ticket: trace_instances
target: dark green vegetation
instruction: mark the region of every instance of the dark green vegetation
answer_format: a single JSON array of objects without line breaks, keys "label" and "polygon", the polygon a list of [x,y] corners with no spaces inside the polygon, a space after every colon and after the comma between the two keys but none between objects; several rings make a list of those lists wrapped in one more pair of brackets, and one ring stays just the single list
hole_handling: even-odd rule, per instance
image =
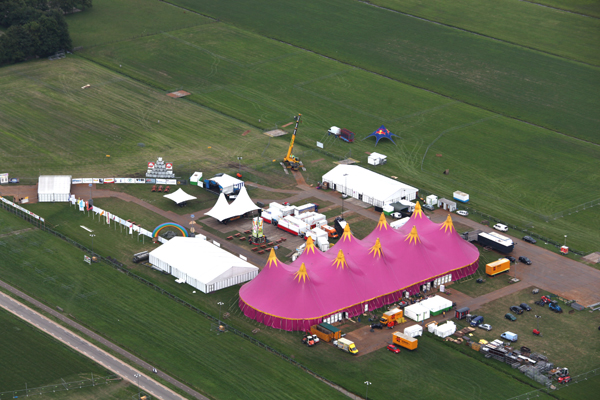
[{"label": "dark green vegetation", "polygon": [[[0,261],[0,274],[3,279],[53,306],[58,305],[77,320],[118,344],[148,360],[159,368],[218,398],[305,398],[310,395],[325,398],[345,398],[341,394],[274,355],[231,333],[218,336],[210,330],[210,322],[170,299],[101,263],[90,266],[82,262],[82,252],[49,234],[36,230],[3,239],[8,247],[19,251],[9,251]],[[471,393],[488,398],[503,399],[531,390],[530,386],[512,378],[509,370],[496,370],[456,353],[448,346],[438,341],[425,339],[416,353],[403,352],[398,359],[383,349],[365,356],[353,357],[328,345],[310,348],[300,345],[300,334],[273,330],[241,316],[237,303],[237,286],[207,295],[199,293],[192,294],[189,286],[176,285],[171,277],[138,266],[138,273],[185,300],[218,316],[218,300],[227,303],[223,309],[233,314],[226,322],[248,333],[256,327],[260,328],[257,338],[301,362],[320,374],[356,393],[362,393],[365,378],[374,383],[370,390],[375,398],[388,394],[388,382],[396,379],[399,368],[430,370],[430,375],[418,374],[406,384],[407,393],[418,395],[425,386],[432,397],[451,392],[457,398]],[[428,385],[432,373],[443,385]],[[474,383],[465,385],[460,376],[471,376]],[[440,361],[452,358],[453,366],[450,370]],[[41,251],[28,253],[26,245],[34,245]],[[7,220],[15,217],[1,210]],[[50,275],[54,280],[43,280]],[[486,396],[491,387],[494,392]]]},{"label": "dark green vegetation", "polygon": [[[517,347],[526,346],[545,355],[556,365],[567,366],[574,376],[600,367],[600,343],[597,339],[600,314],[586,311],[575,311],[572,315],[568,312],[574,309],[559,301],[559,305],[563,308],[564,312],[560,314],[554,313],[547,306],[543,308],[533,303],[548,292],[540,291],[539,295],[533,295],[530,288],[486,304],[475,312],[478,315],[483,315],[486,323],[492,324],[493,328],[490,332],[479,329],[474,333],[477,339],[483,338],[489,341],[496,339],[505,331],[510,331],[518,334]],[[503,317],[509,311],[510,306],[517,305],[523,302],[529,304],[532,310],[516,316],[517,321],[509,321]],[[538,327],[543,336],[536,336],[532,334],[532,330]],[[541,315],[539,321],[533,315]]]},{"label": "dark green vegetation", "polygon": [[[175,3],[259,34],[287,42],[362,68],[506,115],[598,143],[596,111],[600,93],[596,88],[600,83],[600,71],[596,68],[500,42],[371,6],[356,1],[336,0],[279,1],[274,4],[270,0],[246,1],[232,1],[232,7],[223,7],[221,3],[208,0],[174,0]],[[294,23],[280,23],[291,17]]]},{"label": "dark green vegetation", "polygon": [[595,0],[536,0],[532,3],[537,3],[541,5],[545,5],[556,8],[586,15],[600,17],[600,4]]},{"label": "dark green vegetation", "polygon": [[[600,20],[572,13],[568,13],[526,2],[515,0],[458,0],[450,2],[442,0],[371,0],[373,4],[460,28],[530,48],[595,65],[600,65],[600,53],[597,48],[598,35],[600,31]],[[466,8],[470,11],[465,13]]]},{"label": "dark green vegetation", "polygon": [[[2,342],[0,349],[0,392],[11,390],[25,390],[25,383],[30,388],[49,385],[61,382],[61,377],[68,382],[91,377],[92,373],[103,377],[111,373],[94,362],[69,348],[48,335],[35,328],[2,308],[0,308],[0,335]],[[3,219],[2,214],[6,214],[3,210],[0,214],[0,223]]]}]

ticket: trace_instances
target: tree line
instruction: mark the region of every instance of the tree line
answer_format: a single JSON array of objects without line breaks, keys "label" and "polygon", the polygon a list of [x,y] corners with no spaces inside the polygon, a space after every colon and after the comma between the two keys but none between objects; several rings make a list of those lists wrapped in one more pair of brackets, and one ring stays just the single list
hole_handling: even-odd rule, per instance
[{"label": "tree line", "polygon": [[64,14],[73,12],[76,8],[82,10],[92,6],[92,0],[0,0],[0,25],[5,31],[0,33],[0,65],[16,63],[34,58],[50,56],[60,50],[69,50],[73,47]]}]

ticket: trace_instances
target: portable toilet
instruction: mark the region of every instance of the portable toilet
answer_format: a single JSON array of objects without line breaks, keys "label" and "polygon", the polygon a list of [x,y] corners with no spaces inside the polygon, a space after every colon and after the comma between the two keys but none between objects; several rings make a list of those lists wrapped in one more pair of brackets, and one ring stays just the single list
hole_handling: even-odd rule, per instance
[{"label": "portable toilet", "polygon": [[190,180],[190,184],[198,186],[203,187],[203,184],[202,179],[203,173],[201,172],[195,172],[191,175]]},{"label": "portable toilet", "polygon": [[457,309],[455,313],[455,318],[459,319],[460,320],[466,318],[466,317],[469,313],[470,309],[467,307],[462,307],[464,308]]}]

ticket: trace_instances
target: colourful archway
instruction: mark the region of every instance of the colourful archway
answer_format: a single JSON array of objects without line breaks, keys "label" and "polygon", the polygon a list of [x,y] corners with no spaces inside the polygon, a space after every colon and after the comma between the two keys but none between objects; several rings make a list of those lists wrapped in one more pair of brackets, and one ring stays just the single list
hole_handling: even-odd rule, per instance
[{"label": "colourful archway", "polygon": [[184,227],[178,224],[171,222],[167,222],[169,223],[165,223],[161,224],[155,228],[152,234],[153,237],[158,237],[159,232],[163,229],[169,227],[178,229],[181,233],[183,237],[189,237],[188,233]]}]

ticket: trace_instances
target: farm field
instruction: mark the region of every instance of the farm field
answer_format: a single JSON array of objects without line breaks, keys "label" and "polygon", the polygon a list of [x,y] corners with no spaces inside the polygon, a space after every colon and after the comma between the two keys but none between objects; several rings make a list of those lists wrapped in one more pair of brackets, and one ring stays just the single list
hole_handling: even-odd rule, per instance
[{"label": "farm field", "polygon": [[111,373],[91,360],[72,350],[58,341],[0,307],[0,334],[3,344],[0,348],[0,389],[0,393],[11,390],[24,390],[27,383],[28,388],[32,388],[49,385],[61,382],[61,378],[69,382],[90,377],[92,373],[98,376],[106,376]]},{"label": "farm field", "polygon": [[600,29],[600,20],[572,13],[567,13],[554,9],[516,0],[487,1],[465,0],[454,1],[450,3],[442,0],[431,1],[415,0],[372,0],[372,4],[399,11],[513,43],[570,59],[596,65],[600,64],[600,55],[596,43]]},{"label": "farm field", "polygon": [[537,0],[533,3],[538,3],[544,5],[583,14],[586,15],[600,17],[600,5],[597,1],[593,0]]},{"label": "farm field", "polygon": [[[388,156],[388,163],[377,169],[427,191],[448,196],[457,188],[471,193],[472,207],[520,225],[539,226],[547,236],[560,238],[566,228],[574,237],[574,248],[592,251],[600,238],[600,232],[592,228],[600,219],[597,209],[586,210],[584,219],[564,218],[546,223],[543,217],[600,197],[600,188],[592,183],[599,178],[595,162],[600,152],[596,146],[510,119],[359,70],[222,24],[213,24],[106,46],[99,46],[83,52],[83,56],[111,68],[123,64],[121,70],[136,79],[164,89],[187,84],[191,100],[268,129],[289,122],[295,108],[304,113],[297,142],[309,151],[295,150],[309,168],[303,175],[307,182],[315,184],[333,166],[331,156],[341,158],[352,156],[364,162],[363,152],[374,150],[373,139],[360,140],[383,123],[400,138],[395,146],[389,142],[381,142],[376,149]],[[350,146],[325,134],[330,125],[339,125],[341,121],[357,134],[357,140]],[[245,161],[244,165],[275,175],[281,175],[281,170],[268,160],[254,165]],[[325,154],[310,145],[315,141],[323,142]],[[169,54],[166,58],[152,57],[160,48]],[[272,140],[285,147],[288,137]],[[492,161],[500,155],[503,169]],[[562,196],[575,191],[579,196]],[[450,175],[440,174],[446,169],[450,169]]]},{"label": "farm field", "polygon": [[[597,120],[595,116],[600,94],[595,89],[600,82],[600,70],[596,68],[435,24],[354,1],[340,0],[310,0],[300,3],[289,0],[273,3],[267,0],[250,2],[238,1],[235,7],[222,7],[219,3],[206,0],[174,0],[175,3],[264,36],[283,41],[356,66],[490,110],[596,143],[600,142],[596,130]],[[276,23],[291,14],[296,21],[292,24]]]},{"label": "farm field", "polygon": [[77,32],[77,35],[72,35],[74,47],[87,47],[105,43],[110,43],[159,32],[169,31],[212,22],[212,20],[195,13],[189,12],[165,2],[161,2],[142,0],[95,0],[92,7],[87,9],[83,12],[72,14],[67,19],[70,32]]},{"label": "farm field", "polygon": [[[299,369],[288,364],[270,353],[231,334],[217,336],[211,332],[209,321],[153,290],[101,263],[87,266],[80,259],[81,251],[44,232],[36,231],[9,238],[7,245],[23,249],[25,243],[35,242],[41,252],[11,251],[0,262],[0,269],[3,279],[49,304],[58,304],[78,321],[94,329],[118,344],[149,360],[156,366],[219,398],[235,398],[239,396],[237,385],[228,385],[234,375],[245,398],[304,398],[308,395],[320,395],[329,398],[342,398],[338,393]],[[312,349],[299,345],[300,334],[277,331],[260,325],[259,339],[295,358],[317,372],[352,391],[362,392],[362,378],[373,380],[373,397],[382,396],[386,394],[385,382],[395,378],[398,368],[424,368],[433,370],[445,385],[428,389],[433,396],[449,390],[458,396],[473,392],[482,397],[481,387],[459,383],[458,377],[467,374],[477,382],[489,382],[499,400],[528,391],[531,387],[512,378],[509,371],[501,371],[478,364],[436,341],[424,345],[420,352],[396,360],[384,358],[392,356],[383,350],[356,359],[328,345]],[[232,315],[226,322],[247,333],[258,324],[239,315],[236,299],[237,286],[208,295],[192,294],[189,287],[177,286],[170,277],[146,269],[142,276],[148,275],[166,289],[215,315],[219,312],[217,302],[223,300]],[[406,384],[407,393],[417,394],[426,384],[426,377],[422,376]],[[457,357],[451,371],[441,365],[438,360]],[[52,276],[54,280],[43,282],[46,276]],[[264,387],[272,388],[267,394],[262,391]],[[285,392],[275,389],[286,387]],[[146,343],[153,343],[150,349]],[[244,374],[248,370],[254,374]]]}]

